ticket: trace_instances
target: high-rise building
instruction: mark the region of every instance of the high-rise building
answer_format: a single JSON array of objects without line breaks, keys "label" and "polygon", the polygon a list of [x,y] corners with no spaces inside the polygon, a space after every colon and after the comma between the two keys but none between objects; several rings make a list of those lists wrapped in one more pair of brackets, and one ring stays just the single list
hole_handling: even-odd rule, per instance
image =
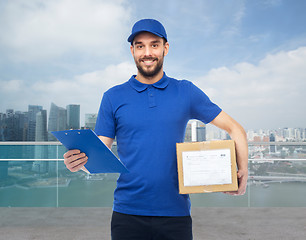
[{"label": "high-rise building", "polygon": [[90,129],[94,130],[97,118],[97,114],[85,114],[85,127],[86,129]]},{"label": "high-rise building", "polygon": [[12,109],[7,109],[6,112],[6,117],[4,121],[4,131],[3,133],[4,137],[4,141],[16,141],[16,125],[14,117],[14,110]]},{"label": "high-rise building", "polygon": [[13,116],[14,114],[14,110],[12,109],[7,109],[6,112],[6,118],[14,117]]},{"label": "high-rise building", "polygon": [[67,108],[67,127],[70,129],[80,129],[80,105],[70,104],[71,105],[67,105],[66,110]]},{"label": "high-rise building", "polygon": [[0,126],[0,140],[3,141],[26,141],[27,139],[27,132],[23,131],[28,128],[27,127],[28,118],[27,117],[27,113],[19,112],[21,111],[14,112],[14,110],[13,109],[9,109],[5,112],[7,113],[1,115]]},{"label": "high-rise building", "polygon": [[191,131],[192,126],[191,128],[191,122],[188,122],[185,130],[185,137],[184,141],[187,142],[191,142],[191,134],[192,136]]},{"label": "high-rise building", "polygon": [[247,133],[247,137],[248,141],[253,141],[255,135],[254,130],[248,130]]},{"label": "high-rise building", "polygon": [[200,122],[198,122],[197,125],[196,130],[197,128],[197,140],[198,142],[202,141],[206,141],[206,127],[204,123]]},{"label": "high-rise building", "polygon": [[25,112],[16,111],[14,117],[16,121],[17,133],[17,141],[27,141],[28,137],[28,114],[29,113]]},{"label": "high-rise building", "polygon": [[197,127],[198,121],[194,120],[191,120],[191,140],[192,142],[196,142],[197,140]]},{"label": "high-rise building", "polygon": [[0,113],[0,141],[5,141],[4,134],[5,125],[5,121],[6,115],[4,113]]},{"label": "high-rise building", "polygon": [[30,141],[35,141],[36,121],[36,114],[42,110],[44,108],[41,106],[33,105],[29,105],[28,108],[28,131],[27,140]]},{"label": "high-rise building", "polygon": [[35,141],[48,141],[47,126],[47,112],[46,110],[42,110],[36,114],[36,126],[35,137]]},{"label": "high-rise building", "polygon": [[185,142],[206,141],[206,128],[205,124],[200,121],[196,120],[192,120],[190,121],[189,121],[186,127],[185,134]]},{"label": "high-rise building", "polygon": [[302,129],[298,128],[295,128],[294,131],[294,139],[297,141],[301,141],[302,137]]},{"label": "high-rise building", "polygon": [[[271,132],[269,139],[270,142],[275,142],[275,135],[272,133]],[[276,151],[276,146],[274,145],[270,145],[270,151],[271,153],[275,153]]]},{"label": "high-rise building", "polygon": [[49,133],[48,138],[49,141],[57,141],[57,139],[49,132],[53,131],[57,131],[66,130],[67,128],[67,110],[61,107],[59,107],[53,103],[51,103],[49,118],[48,125],[48,129]]}]

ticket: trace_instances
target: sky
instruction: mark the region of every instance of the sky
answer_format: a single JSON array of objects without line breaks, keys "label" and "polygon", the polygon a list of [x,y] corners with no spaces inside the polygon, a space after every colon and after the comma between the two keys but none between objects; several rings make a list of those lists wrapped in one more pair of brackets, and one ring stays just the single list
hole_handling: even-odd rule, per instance
[{"label": "sky", "polygon": [[131,75],[137,73],[127,40],[134,22],[144,18],[153,18],[162,22],[166,29],[170,46],[169,54],[165,57],[164,70],[169,77],[189,80],[199,87],[217,104],[247,129],[275,129],[285,127],[306,127],[306,13],[306,1],[302,0],[213,0],[158,0],[152,1],[132,0],[0,0],[0,113],[10,109],[17,111],[27,111],[29,105],[42,105],[49,113],[51,102],[64,108],[69,104],[81,104],[81,118],[84,123],[84,113],[97,113],[103,93],[112,86],[123,83],[129,79]]}]

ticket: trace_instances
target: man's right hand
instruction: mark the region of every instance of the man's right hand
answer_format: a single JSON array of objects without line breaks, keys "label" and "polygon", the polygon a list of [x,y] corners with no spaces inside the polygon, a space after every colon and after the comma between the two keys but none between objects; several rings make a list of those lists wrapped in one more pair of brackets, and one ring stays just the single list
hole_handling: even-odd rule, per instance
[{"label": "man's right hand", "polygon": [[63,155],[64,159],[64,163],[68,169],[72,172],[76,172],[80,170],[87,162],[88,158],[85,153],[81,153],[80,150],[74,149],[76,150],[70,150]]}]

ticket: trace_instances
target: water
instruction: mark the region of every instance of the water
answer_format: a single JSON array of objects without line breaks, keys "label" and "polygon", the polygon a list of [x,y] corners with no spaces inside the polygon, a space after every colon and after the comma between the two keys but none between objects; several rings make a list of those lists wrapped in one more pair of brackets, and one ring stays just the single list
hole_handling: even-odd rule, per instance
[{"label": "water", "polygon": [[[32,187],[28,188],[17,186],[4,187],[0,188],[0,207],[88,207],[111,207],[113,200],[113,192],[116,185],[115,174],[109,174],[104,179],[98,180],[87,180],[79,174],[77,178],[72,178],[67,186]],[[221,193],[213,193],[191,194],[192,206],[197,207],[306,207],[306,184],[297,182],[289,182],[285,183],[270,183],[269,187],[261,185],[249,185],[247,192],[244,196],[231,196]]]},{"label": "water", "polygon": [[[119,174],[102,174],[90,177],[81,171],[77,173],[72,173],[68,171],[62,161],[0,161],[0,207],[111,207],[113,200],[113,193],[116,186],[116,180]],[[197,207],[306,207],[306,182],[290,182],[261,184],[257,182],[257,184],[249,183],[247,193],[243,196],[231,196],[220,193],[215,193],[191,194],[192,206]],[[0,159],[30,159],[34,158],[39,159],[43,158],[50,159],[62,158],[62,154],[67,150],[61,146],[0,146]]]}]

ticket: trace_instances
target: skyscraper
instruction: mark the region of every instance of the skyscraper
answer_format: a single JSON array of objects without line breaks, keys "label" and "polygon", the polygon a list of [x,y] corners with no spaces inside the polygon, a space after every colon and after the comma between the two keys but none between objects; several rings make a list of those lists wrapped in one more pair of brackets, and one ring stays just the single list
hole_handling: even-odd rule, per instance
[{"label": "skyscraper", "polygon": [[97,114],[85,114],[85,127],[86,129],[90,129],[94,130],[97,118]]},{"label": "skyscraper", "polygon": [[198,121],[196,120],[191,120],[191,140],[192,142],[196,142],[197,140],[197,129]]},{"label": "skyscraper", "polygon": [[2,113],[0,113],[0,141],[4,141],[5,140],[4,135],[5,121],[6,115]]},{"label": "skyscraper", "polygon": [[5,114],[1,114],[0,127],[0,141],[26,141],[27,139],[27,132],[24,131],[27,130],[28,120],[28,114],[23,112],[17,111],[15,113],[13,109],[8,109]]},{"label": "skyscraper", "polygon": [[14,119],[14,110],[12,109],[7,109],[6,112],[6,117],[4,123],[4,131],[3,133],[4,137],[4,141],[16,141],[16,125]]},{"label": "skyscraper", "polygon": [[26,141],[28,138],[28,114],[29,113],[25,112],[16,111],[15,114],[14,118],[15,118],[17,130],[17,141]]},{"label": "skyscraper", "polygon": [[191,122],[188,122],[185,130],[185,137],[184,141],[187,142],[191,142],[191,134],[192,136],[191,131],[192,126],[191,128]]},{"label": "skyscraper", "polygon": [[200,121],[196,120],[190,120],[187,125],[186,127],[185,134],[185,142],[206,141],[206,128],[205,124]]},{"label": "skyscraper", "polygon": [[33,105],[29,105],[28,108],[28,131],[27,140],[30,141],[35,141],[36,121],[36,114],[42,110],[44,108],[41,106]]},{"label": "skyscraper", "polygon": [[55,137],[49,132],[53,131],[57,131],[66,130],[67,128],[67,110],[61,107],[59,107],[53,103],[51,103],[50,113],[49,116],[48,129],[49,133],[48,137],[49,141],[57,141]]},{"label": "skyscraper", "polygon": [[201,122],[197,122],[197,128],[196,126],[197,136],[197,140],[198,142],[202,141],[206,141],[206,128],[205,124]]},{"label": "skyscraper", "polygon": [[[275,142],[275,134],[273,133],[271,133],[269,139],[270,142]],[[276,146],[274,145],[270,145],[270,151],[271,153],[275,153],[276,151]]]},{"label": "skyscraper", "polygon": [[67,108],[67,127],[70,129],[80,129],[80,105],[70,104],[71,105],[67,105],[66,110]]},{"label": "skyscraper", "polygon": [[7,109],[6,112],[6,117],[8,118],[13,117],[14,114],[14,110],[12,109]]},{"label": "skyscraper", "polygon": [[[47,124],[47,112],[46,110],[42,110],[36,114],[36,128],[35,141],[48,141]],[[39,146],[34,146],[35,158],[36,159],[44,159],[48,158],[48,146],[41,146],[37,145]],[[37,171],[35,172],[43,173],[47,172],[47,169],[49,162],[45,161],[34,161],[33,164],[32,170]]]},{"label": "skyscraper", "polygon": [[42,110],[36,114],[36,126],[35,137],[35,141],[46,141],[48,140],[47,133],[47,112],[46,110]]}]

